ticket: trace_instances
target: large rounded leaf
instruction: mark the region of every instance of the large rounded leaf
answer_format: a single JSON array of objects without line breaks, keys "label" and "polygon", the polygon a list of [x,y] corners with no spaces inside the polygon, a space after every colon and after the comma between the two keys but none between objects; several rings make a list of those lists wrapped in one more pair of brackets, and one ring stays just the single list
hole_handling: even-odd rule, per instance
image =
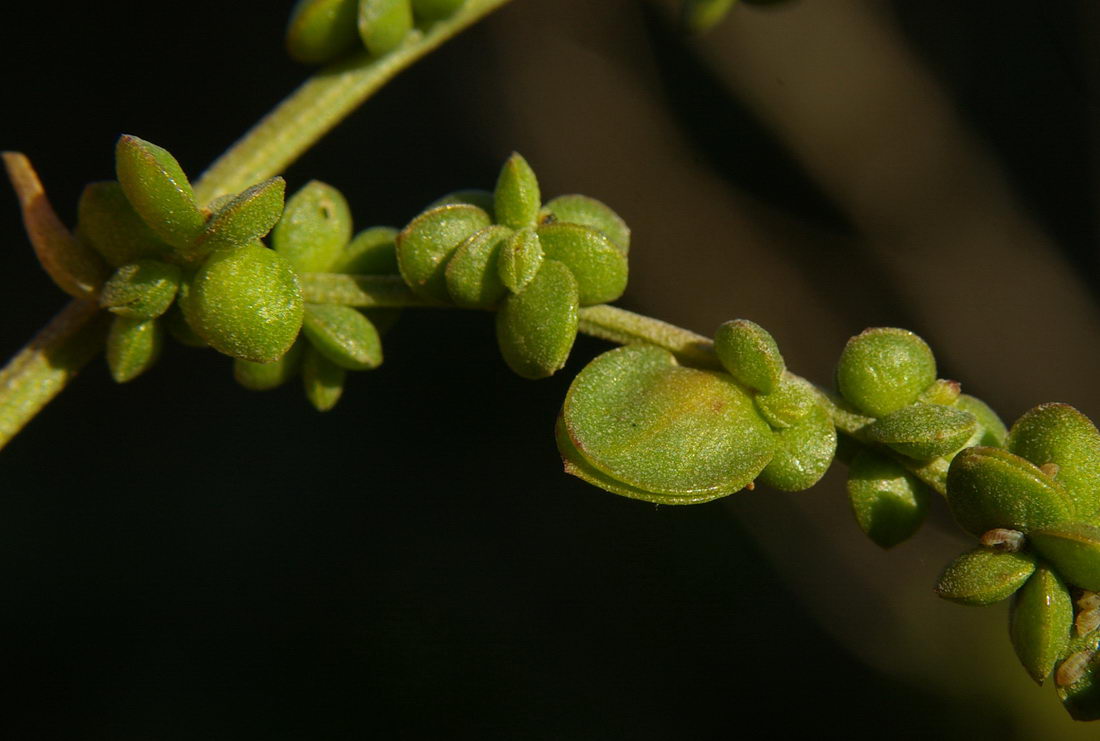
[{"label": "large rounded leaf", "polygon": [[412,290],[419,295],[447,303],[450,298],[446,285],[445,270],[447,262],[455,250],[466,238],[490,224],[490,216],[483,210],[473,205],[456,204],[435,207],[420,214],[397,235],[397,253],[401,275]]},{"label": "large rounded leaf", "polygon": [[580,290],[580,303],[585,306],[614,301],[620,297],[625,290],[628,278],[628,264],[625,255],[602,233],[592,228],[575,224],[553,223],[540,226],[537,231],[545,256],[565,263],[576,277]]},{"label": "large rounded leaf", "polygon": [[681,367],[669,351],[646,345],[631,345],[604,353],[587,366],[572,383],[563,408],[563,420],[567,434],[578,454],[593,468],[617,482],[658,495],[715,497],[734,492],[751,483],[773,456],[774,442],[771,429],[756,411],[748,394],[726,374]]},{"label": "large rounded leaf", "polygon": [[544,223],[562,222],[591,227],[601,232],[626,256],[629,250],[630,240],[630,229],[620,216],[609,207],[596,199],[577,194],[567,194],[555,198],[545,204],[542,219]]},{"label": "large rounded leaf", "polygon": [[922,391],[936,380],[936,364],[931,350],[921,338],[909,331],[895,328],[871,328],[850,339],[842,352],[837,368],[837,384],[842,396],[860,411],[871,416],[879,417],[912,403]]},{"label": "large rounded leaf", "polygon": [[1046,403],[1029,410],[1014,423],[1008,437],[1007,446],[1008,450],[1027,459],[1039,467],[1052,462],[1058,467],[1054,479],[1064,486],[1076,503],[1078,515],[1087,518],[1100,510],[1100,433],[1088,418],[1072,406],[1060,403]]}]

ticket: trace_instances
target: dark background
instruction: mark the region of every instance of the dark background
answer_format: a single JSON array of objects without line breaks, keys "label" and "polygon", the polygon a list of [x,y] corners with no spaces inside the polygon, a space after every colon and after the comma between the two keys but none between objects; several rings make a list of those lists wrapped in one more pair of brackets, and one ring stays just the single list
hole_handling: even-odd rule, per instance
[{"label": "dark background", "polygon": [[[123,388],[111,383],[99,359],[0,454],[0,678],[0,734],[13,738],[161,739],[338,738],[711,739],[753,732],[950,738],[997,733],[1002,739],[1076,736],[1048,688],[1036,691],[1013,661],[999,608],[971,611],[937,602],[929,587],[941,566],[965,546],[942,509],[915,542],[883,555],[858,534],[844,501],[842,472],[804,495],[758,491],[691,508],[656,507],[607,495],[561,473],[550,427],[571,376],[606,345],[583,337],[560,377],[532,384],[512,376],[497,356],[490,320],[466,312],[407,311],[386,340],[383,368],[351,376],[343,402],[325,416],[311,410],[296,385],[259,395],[235,387],[226,358],[173,345],[154,371]],[[634,227],[633,282],[623,304],[709,333],[722,319],[747,315],[774,329],[793,369],[824,383],[846,337],[871,324],[913,327],[940,352],[941,372],[994,403],[1008,420],[1038,401],[1066,400],[1097,416],[1095,221],[1096,15],[1090,2],[922,3],[804,0],[777,9],[742,8],[702,42],[681,38],[662,3],[526,0],[514,3],[399,78],[286,173],[291,189],[316,176],[347,193],[359,225],[401,224],[444,191],[491,186],[501,160],[518,148],[543,176],[543,193],[583,191],[617,207]],[[195,175],[306,74],[280,51],[288,5],[193,3],[20,4],[6,10],[0,56],[5,72],[0,147],[28,153],[67,221],[84,182],[112,177],[112,142],[124,131],[164,145]],[[13,354],[65,300],[32,260],[11,195],[1,195],[0,351]],[[835,68],[845,85],[834,90],[812,76]]]}]

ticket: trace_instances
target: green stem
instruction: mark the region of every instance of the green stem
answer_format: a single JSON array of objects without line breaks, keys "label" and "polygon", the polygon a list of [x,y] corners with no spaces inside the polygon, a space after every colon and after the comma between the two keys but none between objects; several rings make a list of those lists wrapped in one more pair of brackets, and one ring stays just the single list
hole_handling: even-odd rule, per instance
[{"label": "green stem", "polygon": [[509,0],[466,0],[463,6],[449,18],[436,23],[425,33],[414,32],[399,48],[381,57],[373,58],[364,51],[320,71],[308,80],[262,120],[212,165],[193,187],[199,203],[206,203],[222,195],[238,192],[269,177],[278,174],[387,82],[408,66]]}]

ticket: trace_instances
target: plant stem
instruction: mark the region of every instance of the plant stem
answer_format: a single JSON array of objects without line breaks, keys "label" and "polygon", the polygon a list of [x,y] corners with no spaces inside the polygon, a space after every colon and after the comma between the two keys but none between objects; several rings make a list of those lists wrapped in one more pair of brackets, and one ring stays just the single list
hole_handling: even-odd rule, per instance
[{"label": "plant stem", "polygon": [[373,58],[364,51],[319,71],[272,111],[212,165],[194,186],[196,198],[204,204],[222,195],[238,192],[269,177],[278,174],[388,81],[408,66],[509,0],[468,0],[450,17],[436,23],[425,33],[413,32],[400,47],[381,57]]}]

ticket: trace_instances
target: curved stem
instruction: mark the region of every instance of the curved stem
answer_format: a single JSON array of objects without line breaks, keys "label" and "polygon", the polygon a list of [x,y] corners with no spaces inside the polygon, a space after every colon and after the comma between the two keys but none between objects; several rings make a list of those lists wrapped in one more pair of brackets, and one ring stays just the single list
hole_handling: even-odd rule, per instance
[{"label": "curved stem", "polygon": [[200,203],[207,203],[221,195],[238,192],[280,172],[387,82],[408,66],[509,0],[468,0],[449,18],[436,23],[425,33],[413,32],[400,47],[381,57],[373,58],[364,51],[320,71],[309,79],[218,159],[194,185],[195,194]]}]

